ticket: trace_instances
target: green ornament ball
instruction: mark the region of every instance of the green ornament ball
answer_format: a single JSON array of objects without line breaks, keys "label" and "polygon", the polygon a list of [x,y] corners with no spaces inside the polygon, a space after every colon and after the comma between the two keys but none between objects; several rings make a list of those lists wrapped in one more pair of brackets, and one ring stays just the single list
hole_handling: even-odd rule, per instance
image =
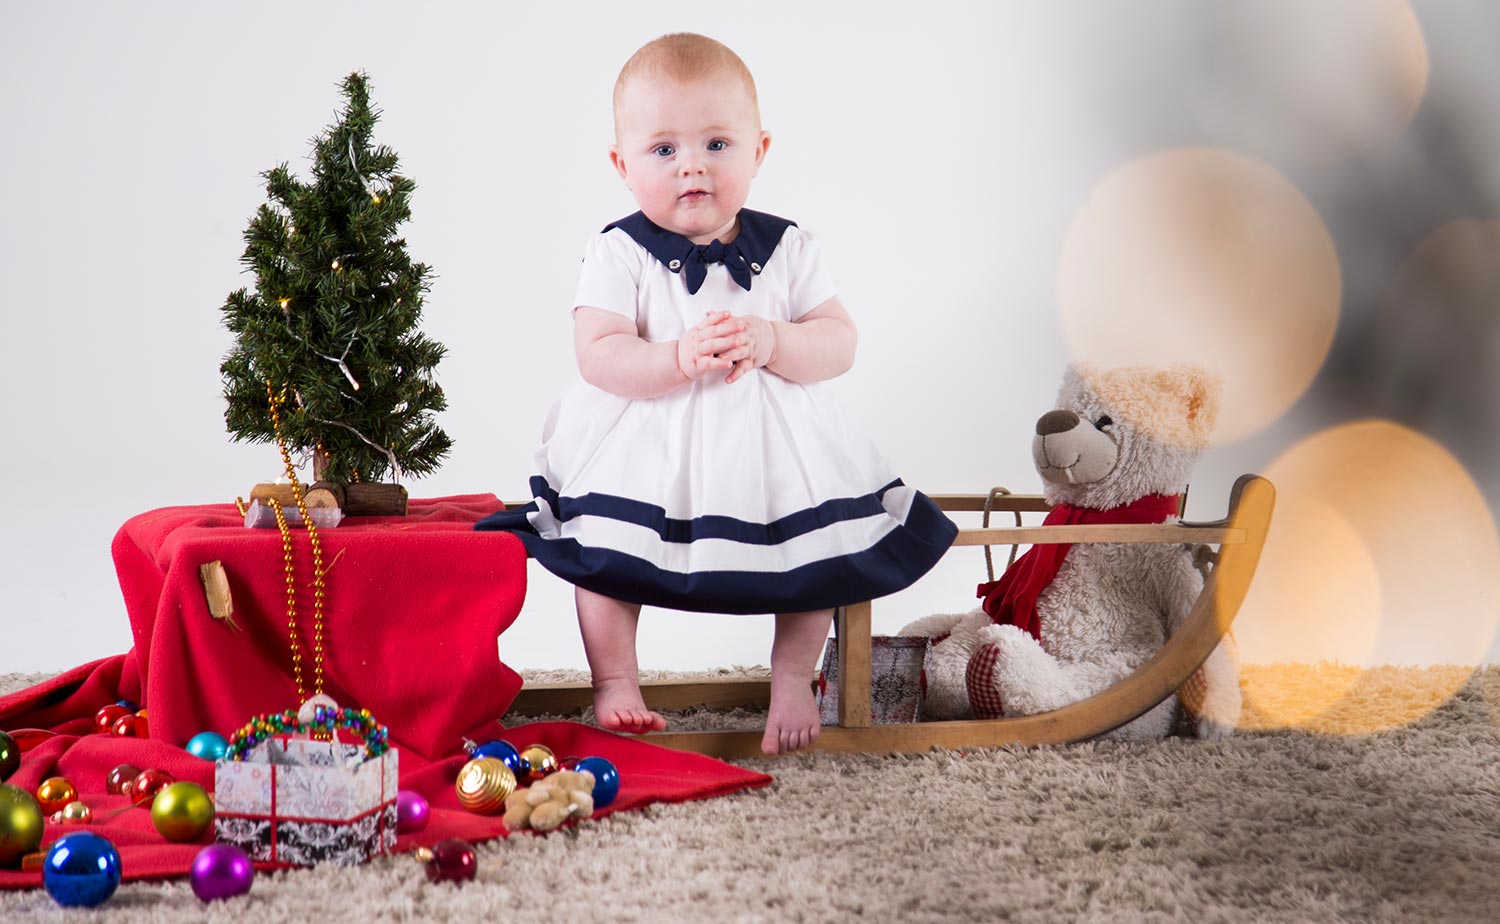
[{"label": "green ornament ball", "polygon": [[182,781],[170,784],[157,794],[151,804],[151,820],[157,831],[166,839],[176,842],[186,842],[198,840],[214,822],[214,808],[212,799],[199,784]]},{"label": "green ornament ball", "polygon": [[21,753],[19,745],[12,736],[0,730],[0,783],[9,778],[20,766]]},{"label": "green ornament ball", "polygon": [[22,788],[8,784],[0,784],[0,868],[17,868],[24,856],[37,850],[41,843],[44,830],[44,820],[40,807],[33,796]]}]

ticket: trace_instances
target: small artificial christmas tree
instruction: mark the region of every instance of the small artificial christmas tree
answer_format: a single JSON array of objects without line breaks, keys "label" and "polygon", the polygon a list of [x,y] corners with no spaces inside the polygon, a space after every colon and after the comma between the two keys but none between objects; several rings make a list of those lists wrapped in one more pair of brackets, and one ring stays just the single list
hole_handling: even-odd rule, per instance
[{"label": "small artificial christmas tree", "polygon": [[[237,339],[222,365],[228,431],[237,439],[264,443],[279,437],[290,450],[314,453],[315,477],[341,483],[372,482],[430,473],[450,450],[451,440],[433,418],[447,403],[432,375],[446,348],[416,330],[431,273],[429,266],[412,262],[396,229],[410,217],[409,198],[416,184],[397,173],[397,155],[385,146],[371,148],[371,134],[380,114],[371,108],[367,76],[354,72],[342,84],[347,103],[339,119],[313,142],[312,183],[301,182],[282,164],[264,173],[268,201],[259,207],[246,230],[243,262],[256,276],[255,289],[232,292],[223,308],[225,324]],[[273,395],[280,405],[279,433],[269,406]]]}]

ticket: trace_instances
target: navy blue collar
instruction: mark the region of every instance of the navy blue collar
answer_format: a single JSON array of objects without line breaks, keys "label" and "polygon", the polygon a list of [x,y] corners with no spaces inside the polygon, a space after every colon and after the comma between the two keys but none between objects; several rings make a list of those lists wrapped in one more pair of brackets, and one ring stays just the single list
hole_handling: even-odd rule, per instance
[{"label": "navy blue collar", "polygon": [[722,262],[736,283],[748,292],[754,275],[762,271],[781,240],[787,227],[794,226],[794,221],[743,208],[738,214],[739,230],[732,242],[724,244],[716,239],[708,245],[697,245],[684,236],[662,229],[640,211],[606,226],[602,232],[620,228],[671,271],[682,275],[690,294],[696,294],[706,277],[708,263]]}]

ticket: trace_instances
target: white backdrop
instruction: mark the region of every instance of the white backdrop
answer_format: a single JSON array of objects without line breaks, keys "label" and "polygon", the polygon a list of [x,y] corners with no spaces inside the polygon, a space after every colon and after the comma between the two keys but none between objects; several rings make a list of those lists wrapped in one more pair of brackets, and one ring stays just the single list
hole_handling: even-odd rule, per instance
[{"label": "white backdrop", "polygon": [[[574,377],[569,309],[583,239],[635,206],[608,164],[611,84],[626,56],[664,31],[699,30],[733,46],[755,73],[772,148],[748,204],[793,218],[823,235],[842,298],[862,331],[858,361],[837,386],[851,415],[873,430],[908,482],[930,491],[1038,488],[1028,455],[1031,424],[1051,402],[1066,355],[1055,311],[1058,252],[1065,229],[1101,173],[1140,145],[1111,133],[1111,67],[1170,50],[1171,4],[1125,4],[1152,11],[1150,22],[1105,10],[1110,4],[803,2],[741,4],[297,3],[4,3],[0,31],[0,275],[6,347],[1,361],[9,439],[3,458],[6,503],[0,541],[0,671],[58,669],[129,648],[130,637],[108,547],[126,518],[157,506],[227,501],[279,473],[275,449],[229,442],[217,366],[230,344],[218,310],[228,292],[251,281],[240,273],[241,233],[263,194],[258,173],[284,160],[305,176],[307,141],[333,119],[344,74],[366,69],[383,116],[375,140],[392,146],[418,187],[406,233],[412,256],[437,270],[421,326],[450,351],[436,373],[451,402],[440,422],[457,444],[441,472],[407,486],[417,496],[490,491],[508,499],[523,495],[532,452],[551,401]],[[766,662],[770,620],[647,612],[640,646],[642,667],[685,669]],[[584,666],[568,588],[533,564],[526,609],[501,642],[503,660],[519,668]],[[876,605],[876,630],[889,631],[927,611],[968,609],[984,568],[978,550],[959,551],[914,588]],[[1218,517],[1234,474],[1263,466],[1298,427],[1213,450],[1195,484],[1191,517]]]}]

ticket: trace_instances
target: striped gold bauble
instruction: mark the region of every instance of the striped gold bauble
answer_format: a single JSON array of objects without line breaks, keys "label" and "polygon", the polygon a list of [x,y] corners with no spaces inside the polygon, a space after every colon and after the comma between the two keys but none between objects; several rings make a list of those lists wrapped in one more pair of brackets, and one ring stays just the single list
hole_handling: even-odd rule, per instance
[{"label": "striped gold bauble", "polygon": [[504,810],[505,799],[516,789],[517,782],[514,773],[501,759],[490,757],[481,757],[468,761],[459,772],[455,786],[459,802],[466,810],[483,815],[494,815]]}]

